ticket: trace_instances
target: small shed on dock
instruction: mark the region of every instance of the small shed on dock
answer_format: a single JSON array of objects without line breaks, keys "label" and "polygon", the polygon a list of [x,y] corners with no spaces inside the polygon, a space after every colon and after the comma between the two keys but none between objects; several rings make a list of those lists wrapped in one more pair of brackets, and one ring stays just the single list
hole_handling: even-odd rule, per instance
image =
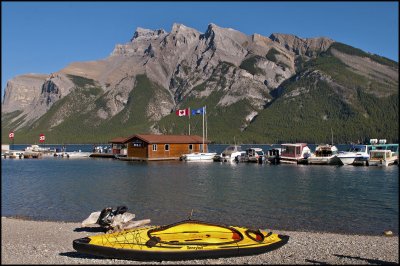
[{"label": "small shed on dock", "polygon": [[111,146],[112,154],[114,155],[127,156],[127,145],[129,141],[129,136],[128,138],[124,137],[117,137],[119,138],[115,138],[109,141],[110,144],[111,142]]},{"label": "small shed on dock", "polygon": [[196,135],[167,135],[145,134],[137,134],[126,138],[119,138],[109,141],[114,145],[115,144],[126,145],[127,149],[127,160],[178,160],[183,154],[197,152],[208,151],[208,141],[204,140],[204,148],[203,145],[203,138]]}]

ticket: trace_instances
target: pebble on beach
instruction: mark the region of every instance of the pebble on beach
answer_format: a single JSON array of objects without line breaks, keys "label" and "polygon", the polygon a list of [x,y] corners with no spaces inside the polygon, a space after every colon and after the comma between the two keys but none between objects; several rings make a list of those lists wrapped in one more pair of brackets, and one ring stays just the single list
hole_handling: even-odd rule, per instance
[{"label": "pebble on beach", "polygon": [[389,230],[385,230],[387,231],[384,231],[384,235],[387,236],[393,236],[393,232]]}]

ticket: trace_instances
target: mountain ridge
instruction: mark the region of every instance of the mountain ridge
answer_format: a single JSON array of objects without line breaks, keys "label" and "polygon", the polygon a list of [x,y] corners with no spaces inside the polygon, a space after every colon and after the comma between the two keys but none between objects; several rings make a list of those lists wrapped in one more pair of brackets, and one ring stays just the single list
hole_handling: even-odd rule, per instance
[{"label": "mountain ridge", "polygon": [[[212,105],[207,109],[227,119],[236,119],[233,129],[218,118],[210,113],[210,123],[219,129],[209,135],[212,141],[224,142],[221,132],[231,130],[233,135],[225,133],[228,139],[240,134],[249,140],[267,141],[271,140],[267,133],[253,132],[259,116],[282,97],[293,98],[295,102],[301,102],[300,97],[308,97],[307,92],[312,91],[310,85],[289,91],[287,85],[291,86],[300,80],[312,80],[321,87],[328,86],[340,103],[338,107],[365,114],[366,107],[359,106],[357,95],[359,90],[380,99],[398,95],[398,63],[382,57],[368,54],[356,48],[339,43],[327,37],[303,38],[294,35],[274,33],[267,37],[257,34],[247,35],[230,28],[222,28],[210,22],[204,33],[175,22],[169,32],[162,29],[151,30],[138,27],[129,42],[115,45],[109,56],[100,60],[85,62],[74,62],[59,71],[46,75],[23,75],[15,77],[8,82],[2,105],[2,141],[5,142],[8,134],[5,130],[15,130],[28,139],[39,131],[43,131],[55,138],[62,133],[62,125],[72,116],[80,117],[94,128],[83,131],[82,142],[90,142],[90,138],[111,138],[129,130],[139,130],[144,131],[128,133],[174,133],[187,134],[187,130],[173,116],[176,109],[187,107],[198,108],[200,103]],[[86,105],[81,107],[65,99],[72,93],[71,98],[81,99]],[[64,99],[62,110],[55,111],[55,104]],[[68,126],[78,129],[82,128],[78,118],[76,124]],[[131,105],[132,101],[142,106],[144,112]],[[384,138],[396,138],[396,129]],[[136,116],[127,109],[140,113],[144,117],[128,118]],[[39,122],[45,118],[53,123],[43,125]],[[394,110],[398,110],[398,103],[392,102]],[[373,134],[367,130],[362,137]],[[135,102],[140,97],[144,102]],[[67,135],[62,139],[69,140]],[[80,110],[78,115],[74,110]]]}]

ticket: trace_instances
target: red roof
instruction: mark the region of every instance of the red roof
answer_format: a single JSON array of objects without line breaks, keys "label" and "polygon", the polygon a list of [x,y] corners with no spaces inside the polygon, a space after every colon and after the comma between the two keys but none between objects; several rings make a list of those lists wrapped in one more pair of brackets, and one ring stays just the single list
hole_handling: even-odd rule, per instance
[{"label": "red roof", "polygon": [[[110,143],[126,143],[130,141],[135,138],[141,139],[143,141],[150,144],[165,143],[181,143],[186,144],[184,143],[192,144],[199,143],[199,144],[203,143],[203,138],[197,135],[165,135],[145,134],[138,134],[125,138],[116,138],[110,141]],[[204,143],[208,143],[208,141],[204,139]]]}]

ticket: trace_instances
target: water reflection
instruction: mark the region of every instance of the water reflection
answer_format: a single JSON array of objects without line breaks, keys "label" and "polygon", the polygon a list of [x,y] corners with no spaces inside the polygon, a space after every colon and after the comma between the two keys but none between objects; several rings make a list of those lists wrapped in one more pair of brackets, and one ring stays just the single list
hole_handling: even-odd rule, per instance
[{"label": "water reflection", "polygon": [[309,230],[367,234],[379,234],[386,228],[398,233],[398,167],[370,167],[286,165],[275,165],[179,162],[128,162],[108,159],[64,160],[50,158],[38,160],[2,160],[2,213],[7,216],[12,215],[27,216],[39,219],[74,221],[82,221],[92,212],[111,206],[125,205],[136,214],[136,219],[150,218],[153,224],[164,224],[186,219],[193,209],[193,219],[197,219],[260,228],[270,228],[294,230]]}]

